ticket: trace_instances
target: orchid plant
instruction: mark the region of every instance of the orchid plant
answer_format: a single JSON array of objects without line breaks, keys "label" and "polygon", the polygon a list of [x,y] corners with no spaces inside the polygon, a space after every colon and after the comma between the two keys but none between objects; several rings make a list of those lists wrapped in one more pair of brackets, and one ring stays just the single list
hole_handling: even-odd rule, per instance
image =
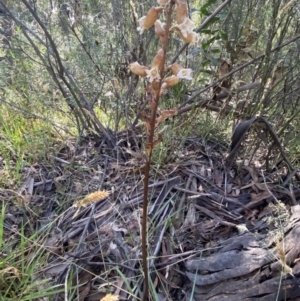
[{"label": "orchid plant", "polygon": [[[147,155],[147,159],[144,168],[144,189],[142,235],[142,245],[144,278],[144,291],[143,300],[147,301],[149,288],[148,279],[147,230],[147,217],[148,189],[152,151],[162,140],[162,134],[158,133],[155,140],[154,133],[158,126],[166,119],[177,114],[177,109],[173,108],[168,110],[158,110],[160,96],[166,92],[168,88],[175,86],[182,80],[192,80],[192,69],[188,68],[183,68],[179,63],[173,63],[169,66],[165,66],[167,46],[168,42],[169,34],[173,32],[177,32],[180,38],[185,42],[191,44],[196,44],[199,39],[199,34],[193,31],[195,23],[189,19],[187,3],[183,0],[158,0],[159,7],[151,7],[147,14],[138,20],[139,26],[137,29],[141,34],[146,30],[154,26],[155,34],[160,41],[161,47],[157,52],[152,61],[150,66],[141,65],[138,61],[134,62],[129,65],[130,70],[135,74],[146,79],[148,85],[145,91],[147,101],[151,112],[150,117],[145,111],[141,112],[140,116],[145,123],[147,135],[147,140],[145,147]],[[159,18],[163,11],[167,11],[167,22],[163,23]],[[176,13],[176,24],[172,25],[172,13],[174,4]],[[172,73],[168,76],[165,76],[168,72]]]},{"label": "orchid plant", "polygon": [[[183,79],[188,80],[192,80],[192,68],[185,69],[179,63],[174,63],[166,67],[164,66],[165,60],[164,49],[159,49],[150,66],[150,67],[142,65],[137,61],[130,64],[129,65],[130,70],[135,74],[141,77],[145,77],[149,83],[148,91],[150,90],[156,101],[158,101],[158,97],[165,93],[167,89],[176,85]],[[193,31],[195,24],[189,17],[187,3],[183,0],[175,0],[176,6],[176,24],[175,24],[169,28],[168,33],[177,32],[180,38],[185,42],[191,44],[196,44],[199,40],[199,34]],[[151,7],[145,16],[143,16],[138,20],[139,26],[137,29],[141,34],[146,30],[154,26],[155,33],[162,46],[166,43],[168,36],[166,30],[166,24],[159,20],[161,13],[168,8],[171,0],[158,0],[159,7]],[[151,128],[150,122],[150,118],[146,118],[146,114],[143,112],[142,116],[146,124],[147,129]],[[146,147],[148,155],[152,152],[154,146],[148,143]],[[161,78],[161,75],[170,70],[173,75]],[[155,123],[156,127],[158,126],[161,121],[165,119],[159,117]],[[176,109],[172,109],[173,115],[176,115]],[[164,116],[164,111],[160,113]]]}]

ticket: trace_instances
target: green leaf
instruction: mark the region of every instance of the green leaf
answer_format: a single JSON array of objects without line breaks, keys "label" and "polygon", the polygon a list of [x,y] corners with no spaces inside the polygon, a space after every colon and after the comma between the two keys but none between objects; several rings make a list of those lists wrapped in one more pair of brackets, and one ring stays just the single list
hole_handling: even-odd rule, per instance
[{"label": "green leaf", "polygon": [[3,241],[4,227],[5,211],[6,207],[5,206],[5,202],[2,202],[2,209],[0,215],[0,248],[2,247]]},{"label": "green leaf", "polygon": [[[209,75],[214,74],[214,72],[210,70],[206,69],[199,69],[199,72],[204,73],[211,74]],[[199,80],[199,82],[203,81],[204,80]]]},{"label": "green leaf", "polygon": [[200,14],[207,16],[210,16],[211,15],[211,11],[210,13],[206,8],[201,7],[203,8],[200,8]]},{"label": "green leaf", "polygon": [[222,39],[226,41],[228,41],[228,37],[227,33],[222,30],[220,30],[219,33]]},{"label": "green leaf", "polygon": [[217,48],[212,48],[211,51],[213,53],[221,53],[221,49]]},{"label": "green leaf", "polygon": [[200,33],[208,34],[212,34],[212,31],[209,29],[204,29],[200,31],[202,32]]},{"label": "green leaf", "polygon": [[203,50],[207,50],[210,45],[210,43],[206,42],[202,42],[201,45],[203,49]]},{"label": "green leaf", "polygon": [[219,64],[219,63],[218,59],[214,58],[211,58],[211,65],[214,66],[218,66]]},{"label": "green leaf", "polygon": [[220,32],[220,30],[219,29],[213,30],[208,29],[205,29],[201,30],[201,33],[210,34],[214,34]]},{"label": "green leaf", "polygon": [[200,8],[199,12],[200,10],[200,14],[207,16],[211,15],[211,14],[208,10],[209,7],[216,2],[218,1],[216,0],[209,0]]},{"label": "green leaf", "polygon": [[216,22],[220,21],[220,18],[219,17],[215,17],[211,19],[209,23],[210,24],[216,23]]},{"label": "green leaf", "polygon": [[208,0],[206,4],[205,4],[200,8],[205,8],[205,9],[209,7],[213,4],[217,2],[217,0]]},{"label": "green leaf", "polygon": [[201,64],[201,65],[203,68],[210,65],[211,61],[209,60],[204,60]]}]

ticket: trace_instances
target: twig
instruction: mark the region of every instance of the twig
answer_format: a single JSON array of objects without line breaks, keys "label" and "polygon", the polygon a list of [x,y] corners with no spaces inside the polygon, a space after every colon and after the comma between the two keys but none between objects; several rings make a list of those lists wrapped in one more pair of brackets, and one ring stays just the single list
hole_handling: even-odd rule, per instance
[{"label": "twig", "polygon": [[[250,65],[259,60],[264,59],[265,55],[267,54],[263,54],[247,62],[236,68],[235,68],[230,72],[226,74],[222,77],[219,79],[214,81],[198,92],[189,98],[186,102],[182,103],[179,109],[183,108],[186,105],[194,101],[195,98],[224,80],[227,77],[232,75]],[[272,53],[294,42],[300,38],[300,35],[297,35],[297,36],[278,46],[274,48],[269,52]]]},{"label": "twig", "polygon": [[[61,60],[58,50],[52,37],[45,25],[31,6],[26,0],[21,0],[26,7],[30,12],[44,32],[47,40],[50,44],[50,47],[36,34],[19,20],[14,15],[5,4],[2,0],[0,0],[0,3],[8,14],[16,23],[20,24],[25,36],[29,41],[33,47],[35,51],[39,56],[43,62],[45,61],[40,52],[38,48],[35,44],[26,33],[26,31],[30,32],[47,50],[50,55],[54,58],[57,64],[56,68],[58,72],[59,77],[67,87],[70,92],[74,98],[80,109],[82,114],[86,120],[90,123],[90,116],[92,116],[92,121],[94,126],[96,130],[103,133],[109,143],[114,147],[115,143],[113,135],[106,130],[95,114],[86,98],[78,87],[77,84],[66,68],[64,66]],[[48,59],[50,66],[47,67],[48,72],[50,73],[56,83],[60,86],[55,73],[52,65],[50,59]],[[89,114],[86,113],[79,100],[75,92],[76,91],[79,96],[81,100],[85,105],[89,112]],[[83,122],[82,117],[80,122]]]},{"label": "twig", "polygon": [[69,165],[71,163],[69,162],[58,157],[57,157],[50,155],[50,157],[51,157],[57,161],[61,163]]},{"label": "twig", "polygon": [[291,180],[299,171],[300,170],[299,168],[295,168],[288,176],[284,182],[283,182],[282,186],[285,187]]}]

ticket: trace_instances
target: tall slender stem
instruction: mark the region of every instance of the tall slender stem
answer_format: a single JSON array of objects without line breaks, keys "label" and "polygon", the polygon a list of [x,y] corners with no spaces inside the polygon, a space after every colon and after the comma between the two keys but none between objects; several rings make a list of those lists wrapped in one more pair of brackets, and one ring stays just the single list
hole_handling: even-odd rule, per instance
[{"label": "tall slender stem", "polygon": [[[148,189],[150,173],[152,152],[152,147],[150,147],[150,151],[145,165],[144,188],[143,195],[143,206],[142,229],[142,257],[144,277],[144,282],[143,301],[147,301],[149,293],[149,278],[148,267],[147,234],[148,200]],[[160,98],[159,93],[157,93],[152,111],[150,126],[150,131],[148,137],[147,144],[151,146],[153,145],[154,136],[157,110]],[[166,32],[167,37],[164,41],[162,47],[164,53],[163,58],[163,65],[165,65],[165,61],[168,44],[169,29],[171,25],[171,19],[174,3],[175,2],[171,0],[167,15]],[[160,90],[165,71],[163,68],[160,72],[160,77],[159,90]]]}]

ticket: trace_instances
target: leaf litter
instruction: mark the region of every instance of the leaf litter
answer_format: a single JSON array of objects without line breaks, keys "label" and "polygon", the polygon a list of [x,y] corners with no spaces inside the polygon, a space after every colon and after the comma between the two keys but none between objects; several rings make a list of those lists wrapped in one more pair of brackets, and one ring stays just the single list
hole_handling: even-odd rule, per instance
[{"label": "leaf litter", "polygon": [[[264,300],[275,300],[278,291],[277,301],[283,296],[300,297],[299,281],[300,266],[299,259],[300,209],[296,201],[300,195],[296,168],[288,172],[283,163],[274,170],[267,169],[265,160],[259,159],[267,155],[263,150],[257,151],[255,160],[243,152],[238,153],[247,143],[246,132],[255,120],[253,119],[247,123],[232,150],[226,159],[226,146],[194,137],[187,138],[182,148],[176,151],[174,160],[165,164],[151,179],[149,184],[148,241],[149,267],[154,287],[160,297],[175,300],[190,300],[191,296],[196,300],[231,300],[233,294],[236,300],[248,300],[247,298],[258,298],[259,291],[265,291]],[[48,279],[47,286],[64,287],[67,281],[72,281],[68,291],[77,300],[139,300],[143,285],[143,273],[141,267],[141,236],[143,188],[143,166],[144,154],[134,147],[136,138],[128,144],[129,134],[119,132],[117,156],[100,138],[85,137],[78,146],[72,139],[63,145],[56,156],[49,156],[50,160],[33,166],[25,166],[23,170],[22,185],[15,190],[0,188],[0,199],[6,206],[3,240],[12,248],[19,244],[22,224],[26,238],[36,232],[41,239],[28,250],[27,258],[29,262],[42,247],[46,255],[46,260],[35,277],[39,280]],[[287,213],[283,219],[271,204],[279,204]],[[63,300],[65,293],[56,293],[51,300]],[[281,222],[276,224],[269,221],[270,217]],[[229,156],[230,164],[225,165]],[[9,270],[7,266],[2,272]]]}]

